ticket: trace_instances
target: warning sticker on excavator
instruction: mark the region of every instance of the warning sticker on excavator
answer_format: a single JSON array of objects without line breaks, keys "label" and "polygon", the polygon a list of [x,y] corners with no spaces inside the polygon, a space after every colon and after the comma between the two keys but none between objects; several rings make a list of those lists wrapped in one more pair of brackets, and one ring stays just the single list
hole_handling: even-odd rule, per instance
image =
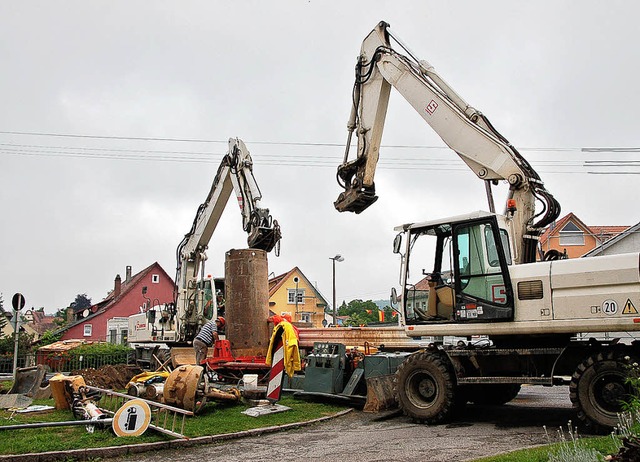
[{"label": "warning sticker on excavator", "polygon": [[622,314],[639,314],[638,311],[630,299],[627,299],[627,301],[623,309]]}]

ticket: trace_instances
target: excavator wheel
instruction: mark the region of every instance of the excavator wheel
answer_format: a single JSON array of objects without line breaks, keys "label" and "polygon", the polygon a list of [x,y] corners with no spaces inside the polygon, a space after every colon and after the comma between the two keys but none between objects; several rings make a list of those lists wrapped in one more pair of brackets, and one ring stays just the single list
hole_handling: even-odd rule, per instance
[{"label": "excavator wheel", "polygon": [[477,405],[503,405],[513,400],[519,393],[521,389],[521,384],[479,384],[477,385],[469,385],[468,396],[469,403],[470,402]]},{"label": "excavator wheel", "polygon": [[627,383],[629,365],[637,360],[630,358],[620,351],[604,351],[589,357],[578,366],[572,377],[570,385],[570,399],[579,419],[588,433],[604,434],[609,433],[613,427],[618,424],[618,413],[623,411],[623,402],[633,394],[632,386]]},{"label": "excavator wheel", "polygon": [[399,406],[407,416],[419,423],[435,424],[443,422],[450,418],[455,408],[455,377],[451,366],[447,358],[436,352],[420,352],[408,357],[398,368],[396,372],[396,394]]}]

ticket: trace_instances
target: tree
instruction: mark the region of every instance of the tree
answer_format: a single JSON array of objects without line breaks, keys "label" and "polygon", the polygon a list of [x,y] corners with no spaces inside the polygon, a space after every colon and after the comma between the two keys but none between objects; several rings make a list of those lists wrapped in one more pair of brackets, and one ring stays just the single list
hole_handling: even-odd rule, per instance
[{"label": "tree", "polygon": [[92,303],[90,298],[88,297],[86,293],[84,294],[78,294],[75,299],[75,301],[70,305],[73,306],[75,311],[82,310],[91,307]]},{"label": "tree", "polygon": [[344,323],[349,326],[356,326],[367,325],[370,323],[379,322],[378,307],[372,300],[363,301],[359,299],[355,299],[347,304],[343,303],[339,310],[339,316],[349,316],[349,319]]},{"label": "tree", "polygon": [[0,337],[2,337],[2,331],[7,324],[8,322],[4,309],[4,304],[3,295],[4,294],[0,293]]},{"label": "tree", "polygon": [[[28,334],[20,329],[18,339],[18,354],[25,354],[31,350],[31,346],[33,342],[33,335]],[[12,355],[14,351],[14,336],[12,335],[0,339],[0,355]]]},{"label": "tree", "polygon": [[[386,306],[381,310],[377,304],[371,300],[364,301],[359,299],[355,299],[348,303],[343,302],[338,311],[339,316],[350,316],[344,323],[347,326],[365,326],[369,324],[382,322],[391,323],[397,320],[397,314],[390,306]],[[381,313],[384,313],[383,317]]]},{"label": "tree", "polygon": [[62,327],[66,325],[67,323],[67,311],[72,307],[66,307],[57,310],[54,316],[54,322],[57,326]]}]

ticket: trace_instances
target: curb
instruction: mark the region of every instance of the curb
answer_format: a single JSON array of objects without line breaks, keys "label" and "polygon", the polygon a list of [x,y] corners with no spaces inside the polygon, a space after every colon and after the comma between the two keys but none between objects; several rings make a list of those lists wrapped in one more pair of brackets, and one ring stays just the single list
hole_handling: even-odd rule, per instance
[{"label": "curb", "polygon": [[279,432],[310,425],[343,416],[354,410],[350,408],[329,416],[322,417],[308,421],[292,423],[283,425],[260,428],[232,433],[158,442],[96,448],[81,449],[62,451],[55,451],[40,453],[31,453],[16,455],[0,455],[0,462],[52,462],[73,459],[80,461],[85,461],[101,457],[107,458],[112,457],[118,457],[152,451],[183,448],[212,443]]}]

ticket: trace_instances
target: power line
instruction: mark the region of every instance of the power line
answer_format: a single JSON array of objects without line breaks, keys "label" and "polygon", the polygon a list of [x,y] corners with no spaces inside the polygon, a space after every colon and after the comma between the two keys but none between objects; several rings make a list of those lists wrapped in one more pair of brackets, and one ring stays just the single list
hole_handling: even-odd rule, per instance
[{"label": "power line", "polygon": [[[220,157],[225,153],[220,153],[196,151],[158,150],[142,149],[102,148],[80,146],[54,146],[8,143],[0,143],[0,146],[8,147],[0,150],[7,152],[42,153],[59,152],[61,151],[43,151],[27,149],[12,149],[15,148],[33,148],[49,150],[54,149],[80,151],[113,152],[155,154],[181,154],[197,156],[205,156],[209,158],[213,156]],[[429,162],[460,163],[462,159],[456,159],[455,156],[450,156],[450,149],[446,147],[437,148],[448,152],[447,159],[442,159],[430,157],[411,158],[407,157],[396,158],[392,157],[385,157],[378,162]],[[640,164],[640,160],[588,160],[584,161],[558,160],[546,160],[537,162],[538,165],[573,166],[583,163],[620,163]],[[342,159],[343,155],[329,156],[319,156],[276,154],[277,155],[268,154],[261,154],[260,158],[274,157],[307,159],[314,158],[324,159],[333,161]]]},{"label": "power line", "polygon": [[[54,158],[76,158],[97,160],[98,159],[134,161],[215,164],[219,163],[224,154],[211,154],[206,157],[194,157],[140,154],[121,154],[122,150],[118,150],[110,154],[107,149],[97,153],[79,152],[70,152],[46,150],[12,149],[4,148],[0,152],[5,155],[45,157]],[[439,159],[387,159],[378,162],[378,169],[395,170],[449,171],[468,171],[461,160],[453,158],[449,160]],[[306,156],[266,155],[259,158],[255,163],[260,165],[271,166],[329,168],[336,168],[340,157],[310,157]],[[575,171],[580,167],[589,167],[581,162],[559,161],[542,161],[535,163],[536,167],[553,167],[553,170],[538,169],[541,173],[550,174],[613,174],[617,175],[640,174],[640,172],[626,171],[609,172],[587,171]],[[623,163],[618,165],[606,165],[602,167],[620,167],[626,165]],[[558,170],[559,166],[573,169],[571,170]],[[130,153],[135,150],[123,150]],[[627,165],[636,168],[639,165]],[[591,167],[599,167],[597,164]]]},{"label": "power line", "polygon": [[[120,140],[149,141],[181,142],[192,143],[228,143],[228,140],[219,140],[188,138],[137,137],[131,136],[99,135],[35,132],[11,131],[0,131],[0,134],[5,134],[27,136],[62,137],[69,138],[101,139]],[[640,147],[523,147],[517,149],[528,151],[553,152],[596,152],[603,153],[607,152],[624,153],[631,153],[640,152]],[[344,147],[344,143],[312,142],[294,142],[272,141],[246,141],[246,143],[268,145],[311,146],[332,147]],[[449,149],[448,147],[442,146],[414,145],[381,145],[381,147],[392,148],[425,149]]]},{"label": "power line", "polygon": [[[198,163],[219,163],[224,153],[176,150],[131,149],[81,146],[55,146],[38,144],[0,143],[0,153],[7,155],[99,159],[128,160],[163,162]],[[384,157],[378,163],[378,168],[400,170],[416,169],[421,170],[454,171],[466,171],[462,160],[454,156],[450,156],[450,149],[445,146],[395,145],[382,145],[387,148],[405,148],[439,150],[447,151],[448,155],[447,159],[428,157]],[[253,161],[262,165],[304,167],[328,167],[335,168],[344,155],[307,155],[273,154],[265,153]],[[640,167],[640,160],[618,159],[590,160],[546,159],[535,162],[536,167],[565,167],[569,168],[590,167],[605,169],[612,167]],[[0,133],[9,134],[126,140],[202,142],[217,143],[226,143],[226,141],[167,138],[132,137],[26,132],[14,132],[0,131]],[[640,148],[525,148],[526,150],[546,152],[553,151],[578,153],[587,151],[601,153],[612,152],[619,153],[640,152]],[[288,145],[312,147],[344,147],[335,143],[316,143],[259,141],[252,144]],[[635,171],[556,171],[543,172],[545,173],[606,174],[624,175],[640,173]]]}]

